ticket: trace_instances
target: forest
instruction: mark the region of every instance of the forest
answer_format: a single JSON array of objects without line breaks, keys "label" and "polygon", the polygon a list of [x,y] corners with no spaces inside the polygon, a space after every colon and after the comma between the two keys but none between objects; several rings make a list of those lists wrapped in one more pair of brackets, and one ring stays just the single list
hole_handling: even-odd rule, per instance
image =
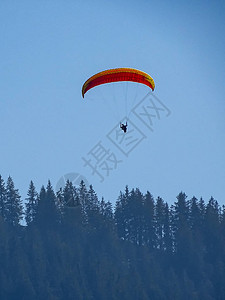
[{"label": "forest", "polygon": [[154,198],[150,192],[142,193],[139,188],[129,189],[127,185],[122,193],[118,191],[118,198],[114,200],[115,205],[103,198],[99,199],[92,185],[87,188],[82,180],[78,187],[68,180],[63,188],[55,192],[50,181],[37,192],[32,180],[29,185],[26,199],[22,200],[19,191],[15,186],[12,177],[8,177],[6,181],[0,175],[0,299],[48,299],[103,300],[107,299],[152,300],[201,299],[208,300],[225,298],[225,206],[221,206],[212,196],[209,200],[188,197],[184,192],[180,191],[171,205],[160,197]]}]

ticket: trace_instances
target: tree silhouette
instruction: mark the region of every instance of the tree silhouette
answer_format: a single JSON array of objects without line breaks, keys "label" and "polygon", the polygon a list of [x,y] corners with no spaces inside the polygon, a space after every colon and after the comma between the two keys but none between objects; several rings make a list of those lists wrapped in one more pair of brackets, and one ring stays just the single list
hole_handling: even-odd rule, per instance
[{"label": "tree silhouette", "polygon": [[23,218],[23,209],[21,197],[20,197],[18,189],[15,189],[14,183],[11,177],[9,175],[6,186],[6,190],[5,209],[4,207],[5,213],[5,219],[8,224],[15,226],[19,225],[20,222]]},{"label": "tree silhouette", "polygon": [[25,204],[26,208],[25,214],[25,218],[27,225],[32,224],[30,223],[34,222],[37,213],[38,199],[38,194],[36,191],[35,187],[33,183],[33,181],[31,181],[29,187],[27,195],[28,196],[26,199],[27,203]]}]

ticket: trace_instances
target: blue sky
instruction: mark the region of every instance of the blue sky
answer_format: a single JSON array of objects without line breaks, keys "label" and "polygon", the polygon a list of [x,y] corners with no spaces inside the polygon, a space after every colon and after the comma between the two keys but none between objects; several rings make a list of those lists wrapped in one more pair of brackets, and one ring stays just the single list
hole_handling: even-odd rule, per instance
[{"label": "blue sky", "polygon": [[[0,1],[0,128],[1,132],[0,151],[0,173],[5,180],[11,174],[24,199],[31,179],[39,192],[42,184],[46,185],[48,178],[55,187],[59,179],[67,173],[81,174],[93,185],[99,197],[103,196],[114,203],[120,190],[124,190],[126,183],[131,188],[138,187],[145,193],[148,189],[155,197],[160,196],[171,204],[179,192],[184,191],[189,196],[203,197],[207,202],[212,194],[220,203],[224,204],[225,161],[224,157],[225,149],[225,87],[224,83],[225,67],[225,3],[221,1],[170,1],[128,1],[20,1]],[[170,116],[162,115],[154,124],[154,130],[151,131],[133,115],[133,122],[145,137],[126,157],[110,140],[107,136],[117,124],[115,116],[118,112],[123,116],[124,103],[114,109],[114,103],[109,101],[110,108],[95,95],[104,93],[104,99],[109,99],[113,89],[89,91],[84,101],[81,95],[81,88],[86,79],[99,71],[116,67],[133,67],[147,72],[154,78],[156,86],[154,94],[170,112]],[[90,158],[89,152],[100,142],[112,154],[122,161],[100,182],[99,177],[92,174],[91,168],[84,165],[83,158]],[[140,89],[139,100],[146,91],[144,87]]]}]

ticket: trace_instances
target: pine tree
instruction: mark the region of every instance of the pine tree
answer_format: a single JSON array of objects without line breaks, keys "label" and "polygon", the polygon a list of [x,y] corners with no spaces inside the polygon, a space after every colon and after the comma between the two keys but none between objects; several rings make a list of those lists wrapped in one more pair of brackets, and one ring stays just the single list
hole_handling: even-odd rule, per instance
[{"label": "pine tree", "polygon": [[126,186],[124,195],[122,192],[121,192],[116,202],[114,216],[116,226],[118,235],[120,239],[126,240],[128,232],[127,231],[127,221],[128,223],[127,217],[127,213],[129,197],[129,193],[128,186]]},{"label": "pine tree", "polygon": [[94,190],[92,185],[90,185],[88,192],[88,198],[87,209],[90,210],[95,211],[99,211],[99,202],[98,197],[95,191]]},{"label": "pine tree", "polygon": [[39,199],[37,207],[37,211],[35,221],[35,223],[39,225],[39,226],[44,228],[47,220],[48,214],[47,216],[46,209],[46,191],[44,186],[42,186],[40,192],[38,196]]},{"label": "pine tree", "polygon": [[6,191],[5,184],[3,179],[0,174],[0,215],[2,219],[2,220],[6,220],[7,211],[6,210]]},{"label": "pine tree", "polygon": [[165,249],[167,253],[170,254],[173,252],[172,232],[171,227],[171,213],[169,209],[168,203],[165,203],[164,210],[164,235],[163,239],[164,251]]},{"label": "pine tree", "polygon": [[112,203],[108,201],[106,203],[105,201],[103,197],[102,197],[101,201],[99,205],[100,214],[105,217],[105,218],[109,220],[113,220],[113,212]]},{"label": "pine tree", "polygon": [[191,229],[194,246],[197,252],[201,255],[203,255],[204,243],[203,239],[204,235],[204,221],[205,215],[204,211],[205,211],[203,199],[202,198],[199,202],[196,197],[192,197],[192,199],[188,202],[190,203],[189,220],[189,224]]},{"label": "pine tree", "polygon": [[43,229],[46,228],[54,228],[54,227],[59,221],[59,213],[56,206],[56,197],[54,192],[50,181],[49,180],[46,189],[42,186],[39,196],[39,199],[37,209],[36,220],[39,227]]},{"label": "pine tree", "polygon": [[80,204],[79,201],[78,193],[76,189],[73,185],[71,181],[67,180],[66,184],[63,190],[63,205],[65,209],[68,208],[74,208],[78,206]]},{"label": "pine tree", "polygon": [[59,213],[60,219],[61,222],[64,214],[64,201],[63,190],[61,186],[60,188],[56,193],[56,206]]},{"label": "pine tree", "polygon": [[119,236],[124,239],[133,242],[131,243],[142,245],[144,241],[144,234],[143,236],[145,226],[144,221],[144,212],[143,201],[144,203],[143,195],[139,189],[134,190],[133,188],[130,194],[127,186],[124,194],[121,193],[116,203],[115,216],[115,220]]},{"label": "pine tree", "polygon": [[189,221],[191,229],[194,231],[198,228],[201,223],[201,214],[197,198],[195,197],[193,197],[190,201],[190,206]]},{"label": "pine tree", "polygon": [[222,242],[222,248],[224,260],[224,264],[225,262],[225,205],[222,206],[221,217],[220,227]]},{"label": "pine tree", "polygon": [[144,222],[143,238],[143,242],[144,244],[149,246],[150,249],[154,249],[156,247],[156,243],[155,224],[155,206],[154,199],[150,192],[148,190],[146,194],[144,197],[143,202]]},{"label": "pine tree", "polygon": [[56,223],[54,224],[58,223],[59,219],[59,213],[57,209],[56,202],[56,196],[55,194],[52,186],[50,180],[48,180],[48,183],[46,189],[46,199],[48,204],[49,212],[51,216],[51,220],[53,224]]},{"label": "pine tree", "polygon": [[99,227],[101,222],[100,215],[100,204],[96,193],[94,190],[92,185],[90,185],[87,196],[86,207],[86,211],[88,222],[88,224],[95,228],[95,229]]},{"label": "pine tree", "polygon": [[81,180],[78,190],[78,197],[81,205],[81,209],[82,213],[83,224],[87,224],[88,222],[88,215],[87,213],[89,204],[88,197],[88,193],[87,189],[83,180]]},{"label": "pine tree", "polygon": [[102,198],[99,204],[99,213],[101,218],[100,218],[101,220],[99,224],[101,227],[101,231],[105,231],[106,230],[108,235],[108,233],[109,231],[114,232],[114,235],[116,231],[115,229],[115,225],[113,212],[112,203],[108,201],[106,203],[103,197]]},{"label": "pine tree", "polygon": [[82,221],[82,211],[80,202],[78,189],[74,186],[73,185],[71,181],[67,180],[66,184],[60,196],[62,205],[61,206],[61,216],[62,224],[63,224],[66,236],[69,237],[72,235],[76,234],[77,235],[79,230],[81,229]]},{"label": "pine tree", "polygon": [[158,249],[163,250],[164,247],[163,242],[164,244],[163,238],[164,240],[164,229],[165,211],[165,205],[163,199],[160,197],[158,197],[156,201],[155,210],[155,227],[156,237],[157,239],[156,244]]},{"label": "pine tree", "polygon": [[174,249],[177,255],[177,264],[180,268],[183,267],[188,264],[190,255],[190,250],[193,246],[191,232],[189,225],[189,208],[188,203],[186,200],[187,197],[185,193],[181,192],[180,192],[175,203],[173,214],[173,225],[174,241],[175,241],[174,245]]},{"label": "pine tree", "polygon": [[14,183],[11,177],[9,176],[7,181],[6,190],[5,212],[6,213],[5,218],[6,221],[10,224],[14,226],[19,225],[20,222],[23,218],[23,208],[22,204],[21,197],[19,194],[19,193],[18,189],[15,189]]},{"label": "pine tree", "polygon": [[135,190],[133,189],[130,194],[128,203],[127,216],[127,225],[128,223],[127,229],[129,233],[128,235],[128,239],[134,243],[139,245],[143,245],[143,241],[144,223],[144,212],[143,205],[144,199],[143,195],[138,188]]},{"label": "pine tree", "polygon": [[30,225],[35,219],[37,213],[38,199],[38,194],[36,191],[35,187],[33,183],[33,181],[31,181],[29,187],[27,195],[28,197],[26,198],[27,202],[25,205],[26,205],[25,218],[27,225]]},{"label": "pine tree", "polygon": [[[88,191],[82,184],[78,190],[69,182],[64,190],[60,190],[57,194],[62,204],[66,207],[60,225],[56,227],[59,205],[55,205],[56,197],[49,180],[47,187],[42,187],[38,199],[37,213],[32,221],[34,225],[30,226],[10,226],[0,217],[0,299],[127,299],[131,300],[164,299],[172,300],[177,299],[225,299],[225,206],[221,208],[216,200],[212,196],[206,206],[202,199],[198,200],[194,197],[189,201],[184,193],[180,193],[174,205],[169,209],[168,204],[159,196],[155,202],[149,191],[144,197],[139,189],[134,189],[130,192],[127,187],[117,200],[115,212],[115,221],[113,217],[112,204],[103,199],[99,202],[96,194],[92,186]],[[14,209],[15,203],[8,205],[10,199],[15,199],[15,189],[8,179],[7,186],[4,191],[4,182],[0,178],[0,195],[4,195],[1,207],[9,208],[10,212]],[[90,223],[82,224],[81,217],[80,194]],[[118,236],[111,229],[110,221],[116,222]],[[173,231],[174,247],[171,247],[171,228]],[[29,196],[35,194],[34,186],[31,185]],[[90,221],[90,215],[94,212],[93,218],[94,222]],[[6,213],[7,222],[12,221]]]},{"label": "pine tree", "polygon": [[215,262],[217,258],[220,254],[221,248],[221,238],[219,230],[220,228],[220,219],[219,206],[217,201],[212,197],[211,197],[206,207],[205,216],[205,241],[207,249],[207,257],[211,262]]}]

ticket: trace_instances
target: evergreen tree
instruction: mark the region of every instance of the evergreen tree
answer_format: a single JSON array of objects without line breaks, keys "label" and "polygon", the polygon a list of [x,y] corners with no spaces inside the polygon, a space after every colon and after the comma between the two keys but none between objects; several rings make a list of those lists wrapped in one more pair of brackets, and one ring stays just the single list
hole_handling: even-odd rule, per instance
[{"label": "evergreen tree", "polygon": [[172,254],[173,250],[172,232],[171,227],[171,213],[169,209],[168,203],[165,203],[164,210],[164,235],[163,240],[164,250],[166,250],[168,254]]},{"label": "evergreen tree", "polygon": [[63,190],[60,186],[60,188],[56,193],[56,207],[59,213],[60,220],[61,222],[64,214],[64,199]]},{"label": "evergreen tree", "polygon": [[[120,192],[113,215],[112,204],[102,198],[100,202],[92,186],[87,190],[82,182],[78,190],[68,181],[64,189],[56,193],[60,203],[56,205],[56,197],[49,180],[46,188],[42,187],[38,198],[37,213],[31,214],[32,209],[26,210],[27,216],[31,215],[30,219],[35,226],[10,226],[3,220],[4,212],[0,217],[0,299],[84,299],[105,299],[154,300],[163,299],[172,300],[176,299],[215,300],[225,299],[225,206],[221,208],[216,200],[212,196],[206,206],[202,198],[198,201],[194,196],[188,202],[186,194],[181,192],[177,197],[177,201],[169,208],[168,204],[159,196],[155,202],[149,191],[144,197],[138,188],[130,191],[126,188],[124,193]],[[18,224],[18,217],[11,213],[20,202],[19,194],[10,178],[4,188],[4,182],[0,176],[0,198],[3,194],[1,205],[1,213],[5,211],[6,221],[12,225]],[[38,196],[32,183],[29,187],[28,194],[28,204],[35,204],[31,200]],[[82,205],[88,222],[82,223],[81,209]],[[63,211],[60,224],[58,222],[58,211]],[[117,230],[113,231],[115,223]],[[173,246],[171,239],[173,231]],[[63,210],[59,209],[62,203]]]},{"label": "evergreen tree", "polygon": [[61,187],[58,192],[57,190],[56,197],[56,205],[59,216],[61,222],[67,218],[68,218],[72,217],[72,213],[68,211],[75,209],[80,205],[77,191],[75,186],[73,186],[72,182],[68,180],[67,180],[64,188],[62,189]]},{"label": "evergreen tree", "polygon": [[221,216],[220,227],[221,225],[220,230],[221,234],[222,246],[222,253],[223,253],[222,255],[224,259],[223,260],[225,265],[225,205],[222,206]]},{"label": "evergreen tree", "polygon": [[78,197],[81,205],[82,217],[83,221],[82,219],[83,224],[88,224],[88,214],[89,200],[88,193],[87,189],[83,180],[81,180],[78,190]]},{"label": "evergreen tree", "polygon": [[99,213],[101,217],[101,221],[99,225],[100,225],[105,232],[105,229],[107,233],[106,233],[107,235],[109,231],[114,233],[115,235],[115,227],[113,211],[112,204],[108,200],[106,203],[103,197],[102,198],[99,204]]},{"label": "evergreen tree", "polygon": [[50,181],[49,179],[48,182],[46,189],[46,201],[47,199],[49,213],[51,214],[51,221],[56,224],[59,220],[59,216],[56,204],[56,196]]},{"label": "evergreen tree", "polygon": [[199,209],[200,213],[200,219],[202,225],[203,223],[205,218],[205,214],[206,206],[204,201],[202,197],[201,197],[198,204]]},{"label": "evergreen tree", "polygon": [[160,197],[158,197],[156,201],[155,210],[155,218],[156,222],[155,223],[156,241],[156,245],[157,249],[163,250],[164,248],[164,230],[165,212],[165,205],[163,199]]},{"label": "evergreen tree", "polygon": [[152,225],[153,225],[153,218],[151,218],[151,202],[148,198],[149,194],[145,198],[139,189],[134,190],[133,188],[130,193],[127,186],[124,193],[125,194],[121,193],[116,203],[115,214],[115,220],[119,236],[124,239],[132,242],[139,245],[148,244],[153,242],[154,237]]},{"label": "evergreen tree", "polygon": [[98,211],[99,209],[99,202],[96,192],[94,190],[92,185],[90,185],[88,193],[88,200],[87,209],[90,210]]},{"label": "evergreen tree", "polygon": [[14,183],[11,177],[9,176],[7,181],[6,190],[5,210],[5,221],[14,226],[19,225],[20,222],[23,218],[23,208],[21,199],[18,189],[15,189]]},{"label": "evergreen tree", "polygon": [[135,190],[133,189],[130,194],[130,195],[128,203],[128,212],[127,216],[128,224],[129,240],[136,244],[141,245],[143,245],[143,234],[145,225],[144,222],[144,212],[143,205],[144,199],[143,195],[138,188]]},{"label": "evergreen tree", "polygon": [[79,201],[78,194],[76,189],[73,185],[71,181],[67,180],[66,184],[63,190],[63,206],[66,208],[74,208],[78,206],[79,205]]},{"label": "evergreen tree", "polygon": [[6,210],[6,190],[4,181],[1,175],[0,176],[0,215],[2,219],[2,220],[6,220],[7,211]]},{"label": "evergreen tree", "polygon": [[54,192],[50,181],[49,180],[46,189],[42,186],[39,196],[39,199],[37,209],[36,220],[39,227],[43,229],[46,228],[54,228],[54,227],[59,221],[59,216],[58,211],[56,205],[56,197]]},{"label": "evergreen tree", "polygon": [[199,202],[196,197],[192,197],[190,201],[190,203],[189,222],[192,234],[193,241],[195,245],[195,248],[199,255],[203,255],[204,247],[204,243],[203,239],[204,235],[204,228],[205,210],[204,206],[205,207],[203,199],[202,198]]},{"label": "evergreen tree", "polygon": [[44,228],[47,220],[48,215],[46,211],[46,190],[44,186],[42,186],[40,192],[38,196],[39,199],[37,207],[37,212],[35,220],[35,224],[36,222],[39,226]]},{"label": "evergreen tree", "polygon": [[151,250],[155,248],[156,247],[156,243],[155,224],[155,206],[154,199],[150,192],[148,190],[145,196],[144,195],[143,204],[144,225],[143,234],[143,244],[148,246]]},{"label": "evergreen tree", "polygon": [[144,212],[143,201],[144,203],[143,195],[139,189],[133,190],[129,193],[127,186],[124,194],[121,193],[119,198],[116,203],[115,216],[117,227],[118,232],[121,238],[128,240],[138,245],[142,245],[144,241],[143,236],[145,224],[144,223]]},{"label": "evergreen tree", "polygon": [[66,184],[63,190],[61,196],[60,194],[61,199],[60,201],[62,205],[60,206],[62,207],[61,212],[62,223],[64,230],[65,234],[69,239],[73,235],[79,235],[79,231],[81,231],[83,219],[82,214],[81,202],[79,198],[79,192],[75,186],[73,186],[72,182],[68,180],[67,180]]},{"label": "evergreen tree", "polygon": [[128,236],[127,227],[127,221],[128,223],[127,214],[128,209],[129,193],[128,186],[126,186],[124,195],[122,192],[121,192],[116,202],[114,216],[116,226],[118,235],[120,239],[127,240]]},{"label": "evergreen tree", "polygon": [[215,262],[221,254],[222,247],[221,246],[221,241],[222,243],[220,232],[220,219],[219,206],[217,201],[212,197],[211,197],[206,207],[205,216],[205,236],[204,234],[207,253],[207,259],[211,261],[211,262]]},{"label": "evergreen tree", "polygon": [[38,199],[38,194],[36,191],[35,187],[33,183],[33,181],[31,181],[29,187],[27,195],[28,197],[26,198],[27,202],[25,205],[26,206],[25,217],[25,218],[27,225],[30,225],[35,219],[37,213]]},{"label": "evergreen tree", "polygon": [[[196,197],[193,197],[190,201],[190,206],[189,221],[191,229],[194,231],[201,225],[202,221],[201,213],[198,201]],[[204,216],[203,217],[204,219]]]},{"label": "evergreen tree", "polygon": [[102,197],[101,201],[99,205],[100,214],[106,218],[107,219],[112,221],[113,219],[113,212],[112,203],[108,201],[106,203],[105,201],[103,197]]},{"label": "evergreen tree", "polygon": [[192,240],[191,233],[189,225],[189,208],[188,203],[186,200],[187,197],[185,193],[181,192],[177,197],[177,202],[175,202],[175,204],[173,214],[173,225],[174,241],[175,241],[174,245],[174,249],[176,253],[177,261],[177,266],[181,268],[188,264],[189,260],[190,253],[192,246]]},{"label": "evergreen tree", "polygon": [[88,222],[88,224],[95,228],[95,229],[99,227],[101,222],[100,219],[100,204],[96,193],[94,190],[92,185],[90,185],[87,195],[86,207],[86,211]]}]

